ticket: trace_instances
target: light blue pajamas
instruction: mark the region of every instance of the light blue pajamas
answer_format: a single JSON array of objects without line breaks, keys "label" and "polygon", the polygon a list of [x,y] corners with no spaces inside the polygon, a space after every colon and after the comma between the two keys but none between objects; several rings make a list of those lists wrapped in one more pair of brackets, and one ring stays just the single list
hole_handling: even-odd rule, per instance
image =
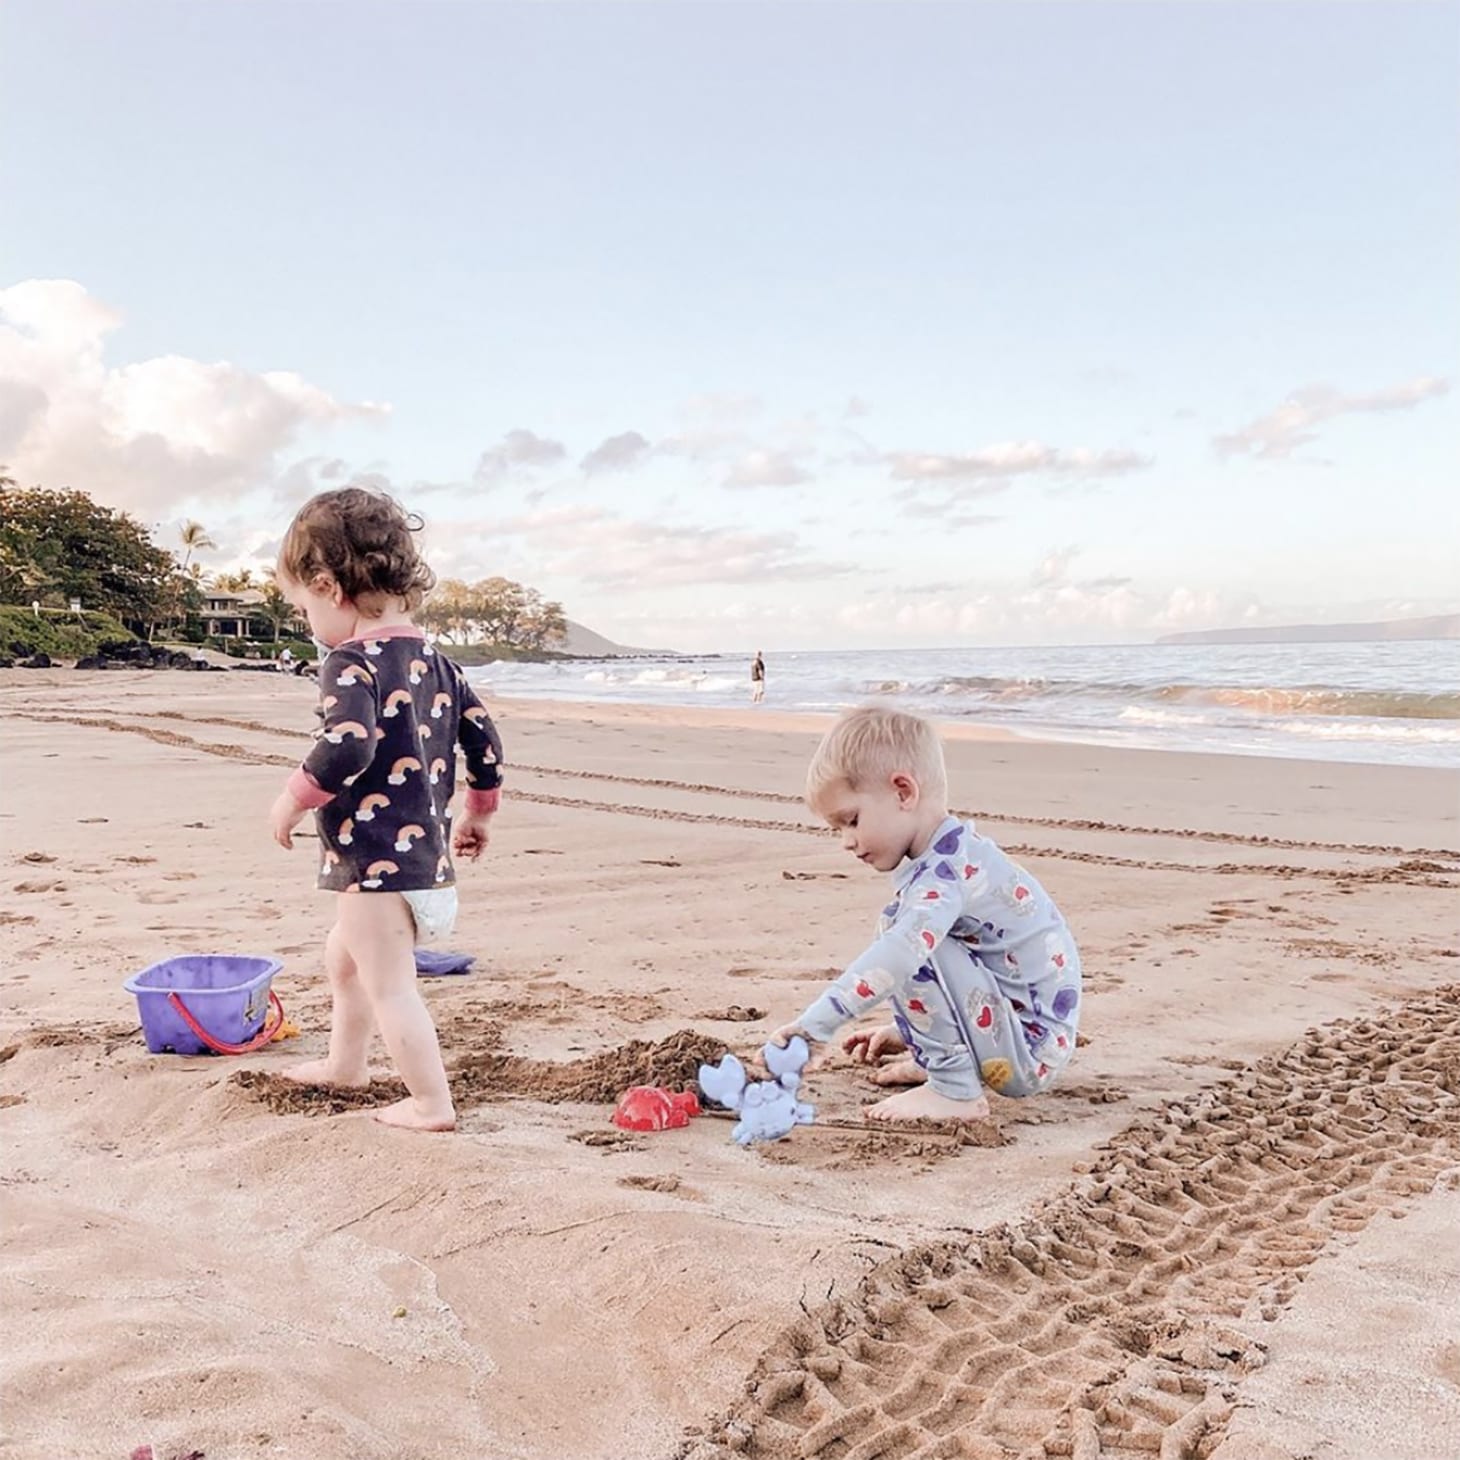
[{"label": "light blue pajamas", "polygon": [[949,817],[937,830],[926,853],[894,875],[894,894],[878,921],[878,938],[796,1021],[814,1040],[827,1041],[847,1022],[890,998],[898,1030],[935,1090],[954,1099],[975,1100],[985,1086],[1005,1096],[1022,1097],[1046,1090],[1074,1052],[1081,991],[1079,954],[1063,916],[1039,883],[968,823]]}]

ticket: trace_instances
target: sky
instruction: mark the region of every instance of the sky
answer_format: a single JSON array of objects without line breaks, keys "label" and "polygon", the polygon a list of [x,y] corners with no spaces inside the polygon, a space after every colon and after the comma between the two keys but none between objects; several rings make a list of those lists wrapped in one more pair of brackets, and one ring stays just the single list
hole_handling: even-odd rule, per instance
[{"label": "sky", "polygon": [[312,491],[360,480],[389,490],[424,518],[429,558],[441,576],[516,578],[563,602],[569,616],[625,644],[707,650],[1140,642],[1171,630],[1460,612],[1460,361],[1460,5],[1453,3],[771,3],[531,3],[9,0],[0,14],[0,460],[21,483],[78,488],[139,516],[168,547],[191,517],[217,541],[209,568],[269,562],[293,511]]}]

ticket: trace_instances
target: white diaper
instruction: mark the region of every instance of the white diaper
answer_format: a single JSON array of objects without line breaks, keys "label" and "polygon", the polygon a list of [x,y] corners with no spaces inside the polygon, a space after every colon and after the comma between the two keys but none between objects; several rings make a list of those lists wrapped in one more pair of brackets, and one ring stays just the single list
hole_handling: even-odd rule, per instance
[{"label": "white diaper", "polygon": [[455,885],[442,888],[408,891],[401,893],[412,913],[419,942],[428,942],[448,936],[454,928],[458,910],[458,895]]}]

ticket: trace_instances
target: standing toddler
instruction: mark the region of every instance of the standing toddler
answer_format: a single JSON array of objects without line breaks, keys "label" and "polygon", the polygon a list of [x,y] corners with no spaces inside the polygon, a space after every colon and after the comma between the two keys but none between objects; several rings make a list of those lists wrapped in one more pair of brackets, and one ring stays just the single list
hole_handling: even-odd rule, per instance
[{"label": "standing toddler", "polygon": [[[288,1072],[300,1082],[358,1086],[368,1082],[367,1052],[376,1027],[410,1095],[375,1114],[384,1123],[432,1132],[453,1129],[455,1116],[436,1030],[416,984],[415,943],[450,933],[456,917],[457,898],[451,850],[474,861],[486,847],[500,796],[502,747],[496,729],[457,665],[433,649],[411,617],[436,581],[413,541],[420,524],[382,493],[347,487],[317,495],[298,512],[282,544],[277,570],[278,587],[306,618],[321,649],[319,684],[322,723],[314,748],[277,798],[271,813],[272,834],[286,850],[303,815],[314,809],[322,853],[317,885],[338,895],[324,956],[333,999],[329,1053]],[[458,742],[465,753],[467,789],[463,816],[452,812]]]}]

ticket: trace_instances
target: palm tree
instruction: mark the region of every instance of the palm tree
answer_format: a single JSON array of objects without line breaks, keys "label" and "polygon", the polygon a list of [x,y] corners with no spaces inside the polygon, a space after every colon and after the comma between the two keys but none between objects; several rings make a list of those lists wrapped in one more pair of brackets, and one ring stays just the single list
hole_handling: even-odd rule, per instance
[{"label": "palm tree", "polygon": [[294,609],[275,582],[269,580],[263,590],[263,601],[258,611],[260,615],[272,628],[273,642],[277,645],[281,636],[281,629],[290,624],[295,617]]},{"label": "palm tree", "polygon": [[203,525],[194,520],[188,519],[180,530],[180,540],[186,551],[181,567],[184,572],[188,571],[188,566],[194,552],[209,549],[216,549],[217,545],[208,535]]}]

